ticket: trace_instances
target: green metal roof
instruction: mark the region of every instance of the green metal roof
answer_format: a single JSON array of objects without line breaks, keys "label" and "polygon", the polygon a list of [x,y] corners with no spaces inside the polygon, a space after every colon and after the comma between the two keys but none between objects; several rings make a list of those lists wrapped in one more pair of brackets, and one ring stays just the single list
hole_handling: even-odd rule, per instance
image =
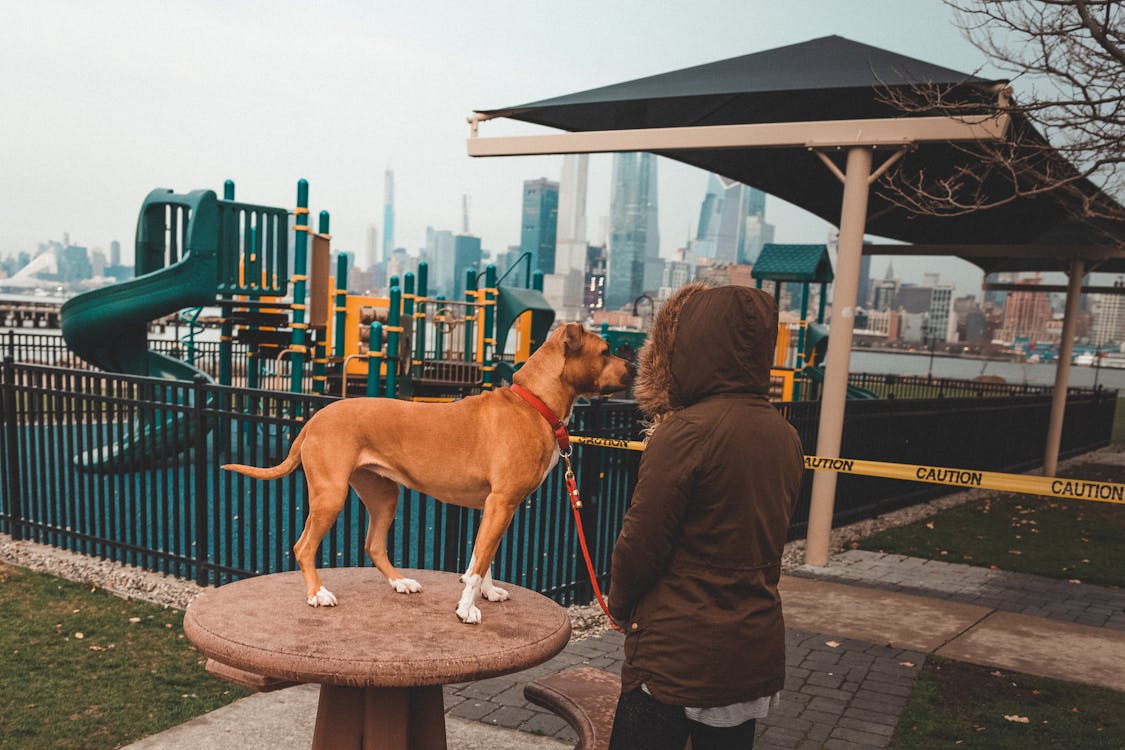
[{"label": "green metal roof", "polygon": [[834,275],[826,244],[788,244],[766,243],[753,266],[752,275],[753,279],[793,282],[818,283],[829,283],[833,281]]}]

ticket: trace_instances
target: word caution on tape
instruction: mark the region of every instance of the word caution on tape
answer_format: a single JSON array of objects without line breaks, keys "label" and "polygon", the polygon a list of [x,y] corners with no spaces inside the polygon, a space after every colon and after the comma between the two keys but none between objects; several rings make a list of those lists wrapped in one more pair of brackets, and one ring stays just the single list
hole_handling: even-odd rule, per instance
[{"label": "word caution on tape", "polygon": [[[835,472],[973,488],[1039,495],[1068,499],[1102,502],[1125,505],[1125,484],[1085,480],[1073,478],[1046,477],[934,466],[892,463],[857,459],[804,456],[805,468],[811,470],[826,470]],[[644,449],[644,442],[619,439],[584,437],[571,435],[572,443],[639,451]]]}]

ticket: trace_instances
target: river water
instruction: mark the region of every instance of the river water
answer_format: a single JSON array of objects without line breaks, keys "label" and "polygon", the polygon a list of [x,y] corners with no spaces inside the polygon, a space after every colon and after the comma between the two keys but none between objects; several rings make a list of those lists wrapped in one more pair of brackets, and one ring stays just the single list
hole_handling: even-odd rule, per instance
[{"label": "river water", "polygon": [[[932,373],[934,377],[970,380],[982,374],[1002,377],[1009,383],[1026,383],[1040,385],[1053,385],[1056,367],[1054,363],[1038,363],[1030,364],[1018,362],[972,359],[934,355],[932,359]],[[858,373],[885,373],[907,375],[927,375],[931,370],[931,359],[928,353],[914,354],[852,350],[850,361],[850,371]],[[1090,387],[1096,384],[1111,389],[1125,389],[1125,369],[1083,366],[1071,366],[1069,384],[1074,387]]]}]

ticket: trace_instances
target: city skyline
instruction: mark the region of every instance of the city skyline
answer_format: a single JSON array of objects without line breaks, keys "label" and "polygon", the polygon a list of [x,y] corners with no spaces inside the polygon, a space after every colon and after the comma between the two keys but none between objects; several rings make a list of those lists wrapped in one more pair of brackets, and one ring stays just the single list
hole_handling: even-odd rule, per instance
[{"label": "city skyline", "polygon": [[[1,127],[0,156],[6,175],[0,207],[0,258],[68,234],[91,249],[120,241],[124,263],[131,259],[137,209],[152,187],[221,190],[223,179],[235,180],[238,200],[292,208],[298,178],[308,178],[313,213],[330,211],[335,247],[363,256],[372,223],[411,253],[426,245],[426,227],[458,230],[465,193],[473,200],[473,231],[496,254],[519,242],[519,198],[523,180],[561,177],[561,156],[475,160],[465,156],[466,116],[474,109],[516,104],[835,34],[971,73],[987,62],[953,27],[950,10],[937,0],[906,4],[887,0],[866,4],[863,14],[843,3],[810,2],[798,22],[788,8],[729,0],[706,0],[684,7],[656,7],[633,0],[612,4],[576,2],[552,11],[519,5],[477,8],[440,0],[413,8],[326,1],[312,14],[295,1],[232,4],[200,0],[170,6],[111,0],[95,6],[47,0],[12,6],[0,35],[0,63],[8,70],[0,89],[15,106]],[[668,260],[695,233],[708,173],[659,157],[660,255]],[[769,212],[777,242],[825,243],[829,224],[772,197]],[[612,156],[600,153],[589,158],[586,235],[595,241],[597,223],[610,212]],[[980,271],[962,261],[941,260],[942,272],[964,292],[979,293]],[[912,258],[895,262],[904,279],[918,278],[936,261]],[[394,165],[394,219],[385,221],[385,179]],[[529,125],[486,123],[487,134],[541,131]],[[706,17],[706,34],[683,34]],[[455,52],[466,37],[475,39],[470,52]],[[876,258],[872,271],[877,275],[887,260]]]}]

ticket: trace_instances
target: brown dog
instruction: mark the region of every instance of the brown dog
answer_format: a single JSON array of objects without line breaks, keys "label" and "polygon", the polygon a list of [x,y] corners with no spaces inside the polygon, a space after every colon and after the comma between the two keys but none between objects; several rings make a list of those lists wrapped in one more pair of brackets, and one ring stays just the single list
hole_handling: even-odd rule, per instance
[{"label": "brown dog", "polygon": [[[227,463],[222,468],[260,479],[279,479],[303,465],[308,484],[309,515],[293,551],[306,583],[309,606],[333,606],[337,598],[323,586],[315,566],[317,550],[344,505],[351,484],[370,513],[365,547],[374,564],[397,592],[410,594],[422,590],[419,582],[401,576],[388,559],[385,537],[397,511],[399,484],[452,504],[484,510],[470,563],[463,579],[466,585],[455,612],[466,623],[480,623],[481,614],[474,601],[482,594],[492,602],[508,599],[507,592],[493,585],[489,568],[518,505],[541,484],[560,459],[555,435],[545,418],[511,389],[503,388],[447,404],[418,403],[382,398],[357,398],[338,401],[318,411],[297,436],[285,461],[269,469]],[[514,382],[540,398],[562,421],[568,421],[578,396],[609,393],[627,388],[635,374],[631,363],[611,355],[606,342],[577,323],[560,326],[514,375]]]}]

